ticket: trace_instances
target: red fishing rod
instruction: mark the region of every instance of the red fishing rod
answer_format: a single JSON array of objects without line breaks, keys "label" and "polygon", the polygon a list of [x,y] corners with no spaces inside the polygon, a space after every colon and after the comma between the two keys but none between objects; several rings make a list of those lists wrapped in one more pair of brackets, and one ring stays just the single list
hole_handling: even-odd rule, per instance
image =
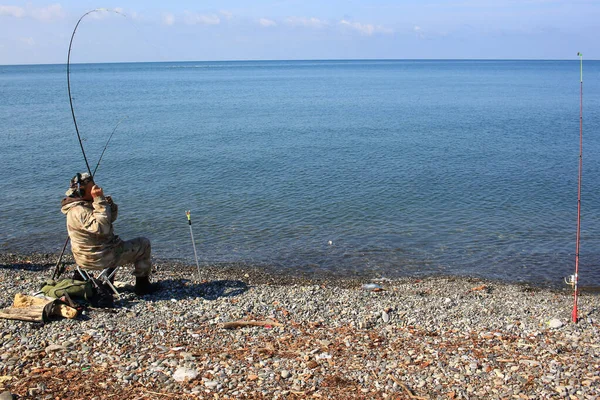
[{"label": "red fishing rod", "polygon": [[581,192],[582,170],[582,126],[583,124],[582,107],[583,80],[582,75],[582,53],[578,52],[577,54],[580,59],[580,135],[580,139],[579,143],[580,147],[579,158],[578,189],[577,216],[576,250],[575,259],[575,274],[571,279],[574,290],[574,304],[572,312],[572,322],[577,323],[578,321],[578,289],[580,249],[581,212]]}]

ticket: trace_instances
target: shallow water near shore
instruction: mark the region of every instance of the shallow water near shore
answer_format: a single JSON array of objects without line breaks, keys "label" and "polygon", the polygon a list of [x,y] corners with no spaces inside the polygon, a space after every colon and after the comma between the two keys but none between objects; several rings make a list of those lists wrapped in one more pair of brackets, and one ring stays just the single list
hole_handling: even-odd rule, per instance
[{"label": "shallow water near shore", "polygon": [[[574,272],[577,205],[577,165],[579,149],[579,63],[575,61],[276,61],[270,62],[205,62],[72,65],[71,80],[75,110],[92,170],[114,126],[126,115],[107,149],[96,179],[121,207],[115,230],[125,239],[142,235],[151,238],[155,256],[194,259],[185,210],[192,210],[194,234],[201,264],[230,262],[253,265],[267,265],[315,273],[333,271],[350,276],[370,272],[373,276],[472,275],[494,279],[561,285],[562,278]],[[0,116],[3,144],[0,149],[0,251],[59,252],[66,232],[58,204],[72,174],[85,169],[69,110],[65,65],[46,66],[0,66]],[[598,134],[600,102],[600,61],[584,62],[584,174],[582,196],[581,284],[600,285],[600,207],[593,197],[600,189],[600,175],[595,155],[600,149]]]}]

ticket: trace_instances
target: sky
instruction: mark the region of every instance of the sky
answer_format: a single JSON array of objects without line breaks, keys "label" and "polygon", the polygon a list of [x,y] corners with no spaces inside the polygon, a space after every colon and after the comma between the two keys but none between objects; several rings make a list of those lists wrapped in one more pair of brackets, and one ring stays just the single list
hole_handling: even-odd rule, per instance
[{"label": "sky", "polygon": [[0,0],[0,65],[21,64],[65,64],[71,35],[80,17],[91,9],[104,8],[114,11],[94,11],[83,18],[74,37],[71,62],[201,61],[223,60],[367,59],[577,59],[576,53],[581,51],[586,59],[600,59],[600,0],[286,0],[243,0],[161,1],[157,0],[105,1],[73,0],[56,2]]}]

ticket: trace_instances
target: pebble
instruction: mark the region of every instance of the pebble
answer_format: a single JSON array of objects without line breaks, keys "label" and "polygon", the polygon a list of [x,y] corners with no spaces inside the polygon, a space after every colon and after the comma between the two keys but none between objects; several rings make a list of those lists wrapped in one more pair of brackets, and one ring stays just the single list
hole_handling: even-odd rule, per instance
[{"label": "pebble", "polygon": [[63,346],[55,344],[53,344],[46,347],[45,350],[46,353],[49,353],[57,351],[62,351],[67,349]]},{"label": "pebble", "polygon": [[[44,325],[0,319],[0,385],[21,397],[63,398],[65,394],[56,388],[59,382],[72,386],[72,398],[102,398],[123,393],[127,398],[147,398],[150,393],[167,393],[176,398],[280,398],[292,395],[301,398],[401,398],[407,393],[394,379],[403,384],[417,396],[433,398],[515,398],[520,397],[593,399],[600,397],[598,322],[590,317],[576,325],[568,322],[554,328],[548,318],[569,322],[572,306],[571,292],[452,277],[385,279],[385,290],[367,290],[362,287],[374,281],[292,277],[240,266],[204,266],[199,277],[195,266],[157,261],[155,278],[164,282],[161,292],[141,298],[124,288],[114,311],[89,309],[84,319],[53,321]],[[40,268],[21,267],[24,256],[0,254],[0,283],[3,307],[8,306],[16,293],[36,291],[38,280],[51,274],[56,255],[26,256]],[[220,328],[223,322],[239,320],[277,321],[283,326],[250,327],[228,330]],[[583,294],[578,298],[581,315],[600,308],[600,297]],[[122,287],[131,287],[134,278],[121,271],[116,278],[129,280]],[[52,380],[43,377],[45,369],[52,372]],[[77,384],[89,380],[98,385]]]},{"label": "pebble", "polygon": [[198,371],[190,369],[190,368],[183,367],[179,367],[174,373],[173,375],[173,379],[179,382],[182,382],[186,380],[190,380],[196,378],[198,375]]},{"label": "pebble", "polygon": [[382,314],[382,319],[384,323],[388,323],[390,319],[389,314],[385,311],[383,311]]},{"label": "pebble", "polygon": [[219,384],[219,382],[215,381],[207,381],[203,383],[207,388],[211,389],[215,389]]},{"label": "pebble", "polygon": [[367,283],[369,284],[364,284],[362,285],[362,289],[369,291],[379,290],[382,289],[382,286],[378,284],[372,283]]},{"label": "pebble", "polygon": [[0,394],[0,400],[13,400],[14,396],[13,395],[10,391],[5,391],[1,393]]},{"label": "pebble", "polygon": [[553,329],[557,329],[562,327],[563,325],[563,324],[559,319],[553,318],[555,319],[551,319],[548,323],[548,326]]}]

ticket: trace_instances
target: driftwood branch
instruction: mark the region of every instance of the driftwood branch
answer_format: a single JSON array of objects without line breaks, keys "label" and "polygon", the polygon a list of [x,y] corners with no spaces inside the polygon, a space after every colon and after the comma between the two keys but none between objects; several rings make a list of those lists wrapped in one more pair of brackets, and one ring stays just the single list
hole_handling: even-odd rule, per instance
[{"label": "driftwood branch", "polygon": [[26,321],[31,322],[44,322],[44,305],[35,305],[30,307],[24,308],[9,308],[0,310],[0,318]]},{"label": "driftwood branch", "polygon": [[147,390],[143,390],[144,393],[158,395],[170,397],[180,398],[182,396],[189,396],[194,397],[194,395],[192,394],[183,393],[169,394],[171,393],[156,392]]},{"label": "driftwood branch", "polygon": [[417,396],[412,393],[408,387],[394,376],[392,374],[388,374],[388,377],[392,379],[397,385],[404,389],[404,390],[409,397],[409,398],[419,400],[429,400],[429,397],[427,397]]},{"label": "driftwood branch", "polygon": [[39,298],[16,293],[12,308],[0,309],[0,318],[28,321],[29,322],[44,322],[49,316],[60,316],[68,318],[75,318],[77,315],[77,310],[64,304],[60,303],[56,300],[44,298]]},{"label": "driftwood branch", "polygon": [[222,324],[222,328],[227,329],[235,329],[240,327],[253,326],[261,326],[265,327],[269,326],[276,326],[278,327],[283,326],[282,324],[274,321],[248,321],[240,320],[238,321],[227,322]]}]

